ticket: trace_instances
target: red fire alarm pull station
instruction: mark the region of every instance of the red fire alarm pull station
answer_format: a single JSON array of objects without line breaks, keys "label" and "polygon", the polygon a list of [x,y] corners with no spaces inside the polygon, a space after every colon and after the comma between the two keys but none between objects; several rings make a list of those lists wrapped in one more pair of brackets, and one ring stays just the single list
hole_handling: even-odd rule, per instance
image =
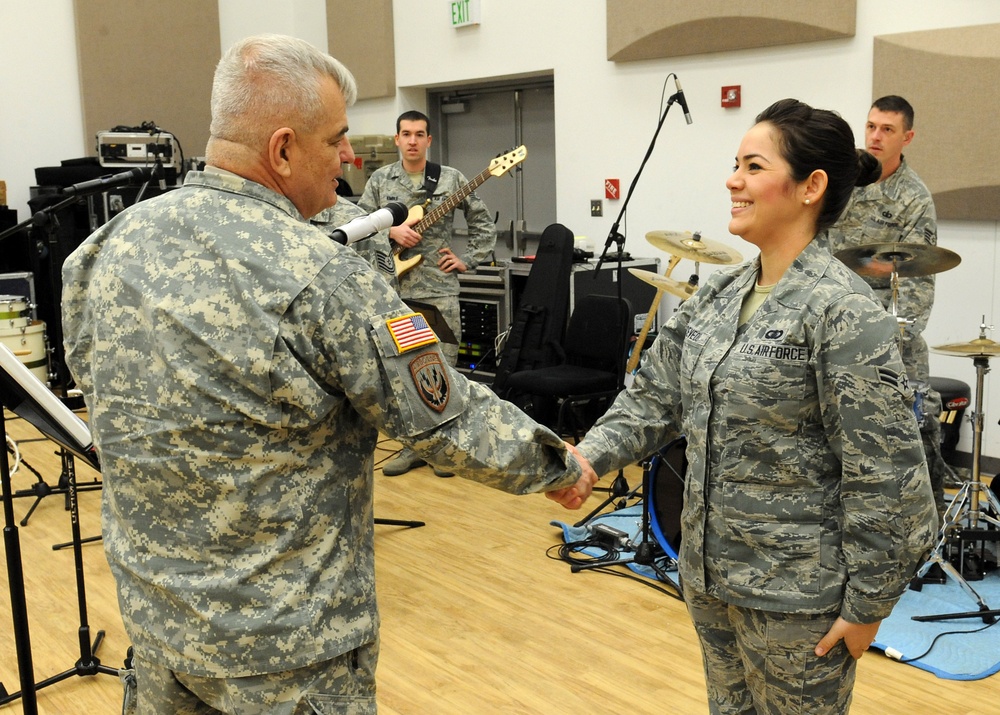
[{"label": "red fire alarm pull station", "polygon": [[620,199],[620,180],[616,178],[610,178],[605,180],[605,199],[614,200]]},{"label": "red fire alarm pull station", "polygon": [[721,90],[721,104],[723,108],[741,107],[741,86],[737,85],[734,86],[723,86]]}]

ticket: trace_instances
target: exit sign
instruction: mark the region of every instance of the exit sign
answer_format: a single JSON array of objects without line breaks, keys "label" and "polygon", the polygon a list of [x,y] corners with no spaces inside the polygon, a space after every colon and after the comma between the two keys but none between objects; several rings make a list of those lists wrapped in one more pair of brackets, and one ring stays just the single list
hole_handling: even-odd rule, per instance
[{"label": "exit sign", "polygon": [[481,24],[481,15],[480,0],[448,0],[450,25],[455,28]]}]

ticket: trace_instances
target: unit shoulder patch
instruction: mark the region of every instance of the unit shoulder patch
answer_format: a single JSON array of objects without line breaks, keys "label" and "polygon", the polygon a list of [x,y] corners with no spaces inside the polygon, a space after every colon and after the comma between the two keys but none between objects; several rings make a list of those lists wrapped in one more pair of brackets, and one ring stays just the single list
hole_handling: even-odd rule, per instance
[{"label": "unit shoulder patch", "polygon": [[439,413],[444,411],[449,401],[451,389],[446,369],[442,363],[438,352],[428,352],[415,357],[409,364],[410,372],[419,395],[426,405]]}]

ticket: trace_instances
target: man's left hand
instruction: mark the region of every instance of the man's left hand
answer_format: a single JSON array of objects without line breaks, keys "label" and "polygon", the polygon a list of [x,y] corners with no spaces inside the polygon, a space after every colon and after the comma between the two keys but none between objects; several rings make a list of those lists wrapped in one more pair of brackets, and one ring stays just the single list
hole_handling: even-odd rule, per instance
[{"label": "man's left hand", "polygon": [[455,272],[455,271],[464,273],[467,269],[467,265],[456,255],[448,248],[443,248],[439,250],[440,257],[437,265],[440,270],[446,273]]}]

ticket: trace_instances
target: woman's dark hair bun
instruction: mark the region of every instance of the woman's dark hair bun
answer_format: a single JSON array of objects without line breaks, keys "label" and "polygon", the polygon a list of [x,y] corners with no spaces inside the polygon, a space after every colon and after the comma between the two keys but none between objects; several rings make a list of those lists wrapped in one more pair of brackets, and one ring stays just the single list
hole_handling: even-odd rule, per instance
[{"label": "woman's dark hair bun", "polygon": [[881,177],[881,163],[876,157],[867,151],[862,149],[857,149],[859,172],[854,186],[862,187],[877,182]]}]

